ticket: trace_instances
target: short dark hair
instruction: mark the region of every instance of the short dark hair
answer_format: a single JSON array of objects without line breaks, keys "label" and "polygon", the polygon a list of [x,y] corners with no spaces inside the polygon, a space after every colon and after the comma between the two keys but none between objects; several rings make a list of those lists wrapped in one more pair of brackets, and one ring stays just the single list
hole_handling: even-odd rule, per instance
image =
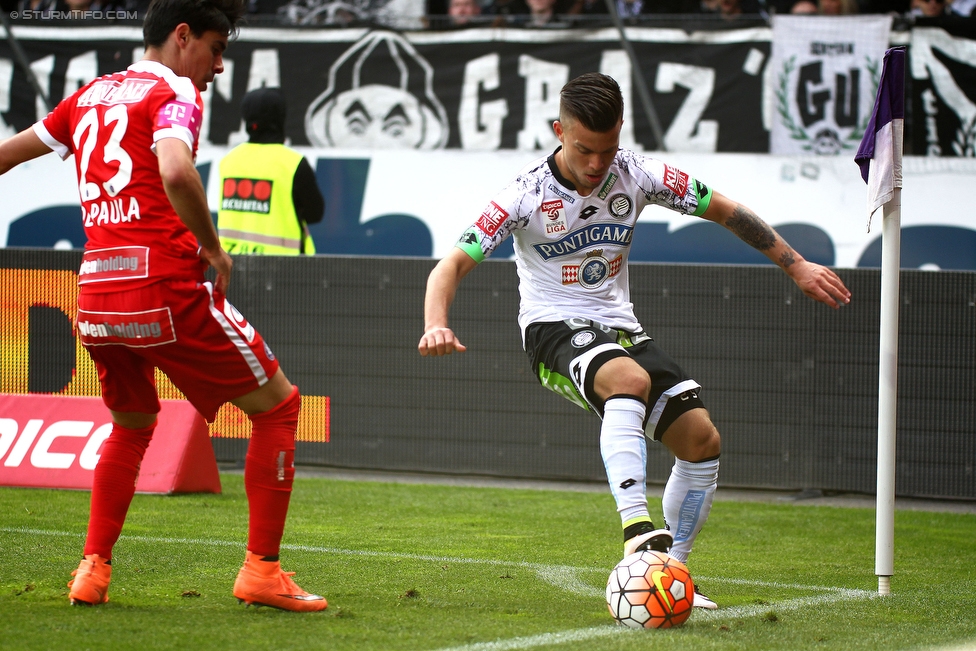
[{"label": "short dark hair", "polygon": [[582,74],[565,84],[560,92],[560,120],[574,119],[579,122],[587,129],[594,132],[605,133],[615,128],[623,116],[623,100],[619,85],[612,77],[599,73],[590,72]]},{"label": "short dark hair", "polygon": [[213,31],[230,36],[236,34],[238,22],[246,12],[247,0],[152,0],[146,12],[143,27],[144,43],[145,47],[158,47],[163,45],[171,32],[181,23],[187,23],[194,35],[199,36],[208,31]]}]

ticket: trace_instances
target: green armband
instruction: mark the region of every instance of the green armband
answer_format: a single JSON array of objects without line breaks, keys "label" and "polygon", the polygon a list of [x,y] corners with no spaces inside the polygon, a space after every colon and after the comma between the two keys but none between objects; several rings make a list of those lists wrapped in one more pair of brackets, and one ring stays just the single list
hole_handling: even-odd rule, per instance
[{"label": "green armband", "polygon": [[691,179],[693,191],[697,199],[698,203],[697,209],[693,212],[693,216],[701,216],[707,209],[710,203],[712,196],[712,190],[707,186],[696,179]]},{"label": "green armband", "polygon": [[481,247],[481,236],[475,227],[471,227],[462,234],[455,246],[466,253],[477,263],[480,263],[486,258]]}]

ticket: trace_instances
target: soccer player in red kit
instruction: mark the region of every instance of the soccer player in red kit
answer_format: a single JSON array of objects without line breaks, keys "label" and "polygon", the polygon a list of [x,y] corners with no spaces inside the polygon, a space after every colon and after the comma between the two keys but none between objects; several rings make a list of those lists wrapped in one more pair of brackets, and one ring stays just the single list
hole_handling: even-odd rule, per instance
[{"label": "soccer player in red kit", "polygon": [[[87,242],[79,275],[78,334],[97,367],[104,402],[112,413],[113,431],[104,444],[94,473],[90,518],[83,559],[69,586],[70,603],[96,605],[108,601],[112,553],[132,498],[140,464],[153,433],[160,407],[154,383],[154,366],[162,370],[209,422],[224,402],[232,402],[249,416],[253,425],[244,478],[249,507],[249,529],[246,555],[232,592],[240,601],[296,611],[320,611],[327,607],[325,598],[305,592],[281,569],[278,557],[294,476],[294,439],[300,411],[299,391],[287,379],[263,338],[225,298],[233,263],[219,243],[200,176],[194,166],[203,106],[200,93],[223,69],[222,55],[246,7],[246,0],[152,0],[144,20],[145,57],[124,71],[98,78],[61,102],[45,119],[0,144],[0,175],[18,164],[55,150],[63,159],[74,154]],[[204,280],[208,265],[218,272],[214,284]]]}]

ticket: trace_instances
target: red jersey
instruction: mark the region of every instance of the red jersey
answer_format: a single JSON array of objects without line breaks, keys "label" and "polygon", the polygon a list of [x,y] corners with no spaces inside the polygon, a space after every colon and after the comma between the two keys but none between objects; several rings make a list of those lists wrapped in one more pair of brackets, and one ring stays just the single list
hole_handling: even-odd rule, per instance
[{"label": "red jersey", "polygon": [[178,76],[162,63],[143,60],[132,65],[127,70],[97,78],[63,101],[44,119],[33,126],[38,137],[64,159],[74,154],[87,242],[78,282],[84,292],[122,291],[169,279],[201,279],[206,266],[199,257],[196,238],[180,219],[164,191],[154,145],[162,138],[178,138],[187,144],[195,158],[202,119],[202,98],[190,79]]}]

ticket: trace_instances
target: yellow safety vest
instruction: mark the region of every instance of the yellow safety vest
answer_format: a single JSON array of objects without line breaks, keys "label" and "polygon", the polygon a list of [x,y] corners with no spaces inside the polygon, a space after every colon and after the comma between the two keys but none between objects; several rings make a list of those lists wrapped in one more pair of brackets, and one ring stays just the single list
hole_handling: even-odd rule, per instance
[{"label": "yellow safety vest", "polygon": [[315,246],[304,225],[299,223],[292,199],[293,178],[303,155],[281,144],[244,143],[231,150],[220,162],[221,195],[218,213],[218,233],[221,244],[230,254],[300,255],[303,238],[305,242],[305,254],[315,254]]}]

